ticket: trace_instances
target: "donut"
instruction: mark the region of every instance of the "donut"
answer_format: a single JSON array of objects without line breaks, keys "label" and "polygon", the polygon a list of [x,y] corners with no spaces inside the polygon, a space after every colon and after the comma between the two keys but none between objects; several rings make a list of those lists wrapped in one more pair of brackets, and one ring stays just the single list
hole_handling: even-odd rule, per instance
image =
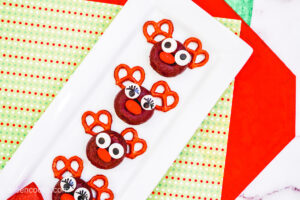
[{"label": "donut", "polygon": [[[148,21],[144,24],[143,29],[143,33],[145,37],[149,43],[153,44],[150,54],[150,65],[156,72],[165,77],[174,77],[184,72],[187,67],[192,69],[204,66],[209,60],[209,55],[207,51],[202,49],[202,43],[200,39],[193,37],[186,39],[183,44],[177,40],[173,39],[173,35],[174,27],[172,21],[167,19],[163,19],[158,22],[152,21]],[[167,31],[162,29],[162,25],[166,25],[169,29]],[[153,26],[154,32],[149,33],[148,28]],[[164,38],[158,41],[156,40],[157,36],[161,36]],[[190,48],[191,44],[197,45],[195,48]],[[197,59],[199,55],[203,59]]]},{"label": "donut", "polygon": [[[149,95],[151,95],[150,91],[145,88],[141,86],[140,87],[140,95],[133,99],[128,92],[126,95],[126,90],[130,89],[128,87],[121,90],[120,91],[115,98],[114,102],[114,106],[116,113],[120,119],[131,125],[138,125],[143,123],[149,120],[152,116],[154,112],[154,106],[153,109],[146,109],[149,107],[146,107],[147,102],[144,103],[144,99],[148,97],[151,98]],[[132,85],[132,86],[138,88],[138,86],[133,84]],[[142,101],[143,101],[144,105],[142,105]]]},{"label": "donut", "polygon": [[[116,113],[119,118],[128,124],[133,125],[137,125],[142,124],[146,122],[152,117],[155,110],[158,110],[163,112],[167,112],[175,108],[179,102],[179,98],[178,94],[174,91],[172,91],[167,82],[163,81],[158,81],[153,84],[150,90],[149,90],[142,86],[145,79],[145,72],[143,68],[139,66],[132,67],[132,68],[125,64],[119,64],[114,71],[114,76],[116,83],[121,89],[116,96],[114,102],[114,108]],[[127,74],[124,76],[120,76],[120,71],[125,70]],[[140,78],[138,79],[134,76],[135,72],[140,74]],[[174,101],[170,104],[171,103],[167,101],[170,96]],[[161,99],[161,105],[156,104],[157,99]],[[163,89],[163,91],[157,91],[159,87]]]},{"label": "donut", "polygon": [[[60,180],[59,180],[55,186],[53,191],[52,194],[52,200],[91,200],[93,199],[92,192],[90,187],[85,181],[80,178],[68,177],[67,177]],[[69,185],[73,184],[73,188]]]},{"label": "donut", "polygon": [[[63,156],[58,156],[54,158],[52,165],[52,169],[55,177],[59,180],[56,184],[52,192],[52,200],[96,200],[94,199],[100,200],[101,195],[104,193],[108,194],[110,196],[105,200],[113,200],[114,196],[113,192],[108,188],[108,182],[107,178],[103,175],[96,175],[91,178],[88,182],[84,181],[81,177],[83,169],[83,162],[81,158],[74,156],[68,159]],[[102,181],[103,183],[100,187],[94,183],[98,181]],[[57,166],[59,162],[62,162],[64,166],[59,168]],[[74,161],[78,164],[77,168],[71,165]],[[94,198],[94,194],[97,196]],[[68,172],[68,174],[64,173]]]},{"label": "donut", "polygon": [[[101,110],[96,113],[90,111],[86,111],[82,116],[82,124],[84,128],[86,133],[92,135],[86,147],[86,154],[90,162],[96,167],[102,169],[111,169],[117,167],[123,161],[125,157],[133,159],[145,152],[147,148],[147,144],[145,140],[139,138],[138,134],[136,130],[132,128],[126,128],[120,133],[111,130],[112,121],[112,117],[111,113],[106,110]],[[135,145],[138,143],[142,144],[142,148],[138,150],[135,150]],[[97,127],[102,127],[104,130],[100,132],[94,130],[96,126]],[[94,118],[92,123],[88,123],[86,119],[90,117]],[[125,135],[131,133],[131,139],[125,140]],[[104,119],[100,117],[104,115],[107,119],[107,121],[101,121]]]},{"label": "donut", "polygon": [[89,160],[93,165],[101,169],[109,169],[113,168],[117,166],[122,162],[125,157],[127,149],[127,145],[125,139],[119,133],[109,130],[101,132],[97,135],[93,136],[89,141],[86,148],[86,153]]},{"label": "donut", "polygon": [[[188,66],[189,62],[180,65],[177,63],[175,58],[180,59],[180,56],[176,56],[176,53],[186,51],[186,49],[183,44],[178,41],[174,41],[177,43],[176,48],[173,52],[169,53],[166,52],[162,49],[169,45],[169,43],[164,42],[164,46],[162,47],[163,43],[163,41],[162,41],[153,45],[153,46],[150,53],[150,64],[155,71],[161,75],[165,77],[174,77],[180,74],[185,71]],[[182,56],[184,55],[183,53]]]}]

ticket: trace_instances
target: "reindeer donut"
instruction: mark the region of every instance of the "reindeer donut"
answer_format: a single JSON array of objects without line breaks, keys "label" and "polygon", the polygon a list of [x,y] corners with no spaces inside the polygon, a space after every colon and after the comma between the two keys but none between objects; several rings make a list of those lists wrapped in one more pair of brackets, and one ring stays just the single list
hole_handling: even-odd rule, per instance
[{"label": "reindeer donut", "polygon": [[[78,156],[74,156],[69,159],[63,156],[57,156],[53,161],[52,167],[54,174],[55,178],[59,179],[58,183],[56,184],[54,189],[52,193],[52,200],[101,200],[101,196],[104,192],[110,196],[104,200],[113,200],[114,196],[113,192],[108,188],[108,182],[107,178],[103,175],[97,175],[91,178],[91,180],[87,182],[81,179],[81,176],[83,168],[83,162]],[[99,187],[94,183],[99,180],[103,181],[103,186]],[[77,170],[72,168],[71,164],[75,161],[78,165]],[[57,167],[59,161],[63,162],[64,166],[63,168],[59,169]],[[92,190],[96,191],[96,198],[93,198]],[[72,176],[62,176],[68,171]]]},{"label": "reindeer donut", "polygon": [[[136,130],[132,128],[128,128],[121,132],[121,134],[111,130],[112,118],[111,114],[105,110],[100,110],[97,114],[90,111],[85,112],[82,117],[82,124],[85,130],[85,132],[93,136],[88,143],[86,149],[86,153],[88,158],[93,165],[99,168],[104,169],[109,169],[113,168],[117,166],[122,162],[125,157],[133,159],[145,152],[147,148],[147,144],[145,140],[139,138]],[[132,133],[132,140],[125,140],[124,135]],[[142,144],[142,148],[136,152],[135,145],[138,143]],[[87,119],[90,115],[93,119],[92,124],[88,124]],[[101,116],[107,116],[107,123],[101,121]],[[95,131],[96,127],[102,127],[104,130],[101,132]]]},{"label": "reindeer donut", "polygon": [[[120,119],[129,124],[133,125],[137,125],[141,124],[145,122],[151,118],[155,110],[166,112],[176,107],[179,101],[178,94],[170,89],[169,85],[164,81],[159,81],[154,83],[150,91],[142,86],[142,84],[145,78],[145,74],[144,69],[138,66],[131,68],[125,64],[121,64],[117,66],[114,72],[116,83],[121,89],[121,90],[117,95],[114,102],[114,106],[116,113]],[[156,105],[154,97],[160,98],[162,101],[162,105]],[[127,74],[125,77],[120,78],[120,70],[125,70]],[[140,80],[138,80],[132,75],[136,72],[140,72]],[[168,105],[167,98],[172,96],[174,100],[172,104]],[[165,90],[161,93],[156,91],[161,85]],[[123,84],[128,81],[131,82],[126,86]]]},{"label": "reindeer donut", "polygon": [[[183,44],[180,42],[172,38],[173,33],[174,29],[173,24],[170,20],[164,19],[156,23],[157,22],[152,21],[148,21],[144,24],[143,28],[143,32],[148,42],[154,45],[150,53],[150,63],[152,67],[156,72],[165,77],[174,77],[182,73],[188,67],[192,69],[203,66],[207,63],[209,59],[209,55],[206,51],[202,49],[202,44],[200,40],[194,37],[188,38]],[[194,50],[188,46],[192,43],[195,43],[198,47]],[[151,25],[154,29],[153,34],[149,34],[148,29]],[[154,39],[158,36],[166,37],[161,41],[157,41]],[[196,60],[199,55],[204,56],[204,59],[198,62]],[[168,25],[168,31],[161,30],[163,25]]]}]

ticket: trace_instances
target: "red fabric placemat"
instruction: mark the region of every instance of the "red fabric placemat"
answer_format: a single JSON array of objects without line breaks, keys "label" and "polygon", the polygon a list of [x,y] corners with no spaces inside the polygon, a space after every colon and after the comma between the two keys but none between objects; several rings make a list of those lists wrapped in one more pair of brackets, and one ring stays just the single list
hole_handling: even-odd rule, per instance
[{"label": "red fabric placemat", "polygon": [[[295,128],[296,80],[295,76],[273,52],[244,21],[242,23],[241,38],[249,44],[254,50],[253,54],[247,63],[235,79],[235,86],[230,127],[227,153],[222,195],[222,199],[235,199],[245,188],[266,166],[295,136]],[[193,1],[215,17],[221,17],[238,19],[243,20],[222,0],[195,0]]]}]

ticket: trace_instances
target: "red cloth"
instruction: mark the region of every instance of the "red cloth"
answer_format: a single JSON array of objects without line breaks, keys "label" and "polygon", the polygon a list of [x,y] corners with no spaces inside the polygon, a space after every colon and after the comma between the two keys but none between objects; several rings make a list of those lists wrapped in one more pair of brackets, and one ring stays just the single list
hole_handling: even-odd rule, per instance
[{"label": "red cloth", "polygon": [[[245,188],[268,164],[295,136],[296,77],[247,24],[242,21],[241,38],[249,44],[255,51],[247,63],[236,77],[233,102],[225,169],[222,194],[222,199],[227,200],[235,199]],[[230,7],[224,0],[195,0],[193,1],[212,15],[218,17],[241,19]]]},{"label": "red cloth", "polygon": [[[253,48],[254,52],[249,60],[237,76],[236,76],[229,135],[222,195],[222,200],[231,200],[236,198],[245,188],[266,166],[295,136],[296,78],[286,66],[246,23],[242,21],[241,38],[249,44]],[[229,18],[242,20],[229,5],[223,0],[192,0],[198,5],[215,17]],[[122,6],[123,0],[113,0]],[[94,0],[98,2],[104,0]],[[104,1],[109,3],[109,0]]]},{"label": "red cloth", "polygon": [[43,198],[38,188],[34,182],[33,182],[27,186],[19,191],[15,194],[6,200],[43,200]]}]

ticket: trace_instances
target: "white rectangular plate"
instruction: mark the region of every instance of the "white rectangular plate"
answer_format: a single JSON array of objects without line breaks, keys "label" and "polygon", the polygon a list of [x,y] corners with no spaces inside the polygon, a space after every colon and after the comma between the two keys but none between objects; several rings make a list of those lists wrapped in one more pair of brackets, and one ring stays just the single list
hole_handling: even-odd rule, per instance
[{"label": "white rectangular plate", "polygon": [[[87,181],[96,174],[103,174],[107,176],[109,181],[109,187],[114,191],[116,200],[137,200],[146,199],[181,150],[191,137],[216,101],[245,63],[252,53],[252,49],[244,42],[191,1],[177,0],[129,0],[129,1],[82,63],[62,90],[32,130],[0,175],[1,199],[5,199],[21,188],[33,181],[38,185],[45,199],[51,199],[51,193],[57,181],[54,177],[51,167],[54,157],[61,155],[68,157],[76,155],[84,159],[84,167],[82,178]],[[120,89],[115,84],[113,73],[116,66],[121,63],[125,63],[132,67],[138,65],[144,67],[146,74],[146,79],[143,85],[150,90],[153,83],[159,80],[166,80],[173,90],[177,91],[180,97],[179,105],[174,109],[166,113],[155,111],[154,116],[147,123],[134,127],[148,143],[148,149],[145,154],[133,160],[126,159],[117,167],[111,170],[100,170],[91,165],[86,156],[85,151],[86,145],[91,136],[85,133],[81,124],[81,116],[86,110],[97,111],[103,109],[109,110],[113,116],[112,130],[120,132],[129,126],[116,117],[113,107],[114,98]],[[149,20],[157,21],[166,18],[172,20],[175,28],[173,37],[182,42],[189,37],[194,36],[202,40],[203,46],[210,54],[210,62],[204,67],[192,70],[188,69],[182,74],[175,78],[165,78],[158,75],[149,65],[149,55],[152,45],[147,43],[142,32],[143,24]]]}]

